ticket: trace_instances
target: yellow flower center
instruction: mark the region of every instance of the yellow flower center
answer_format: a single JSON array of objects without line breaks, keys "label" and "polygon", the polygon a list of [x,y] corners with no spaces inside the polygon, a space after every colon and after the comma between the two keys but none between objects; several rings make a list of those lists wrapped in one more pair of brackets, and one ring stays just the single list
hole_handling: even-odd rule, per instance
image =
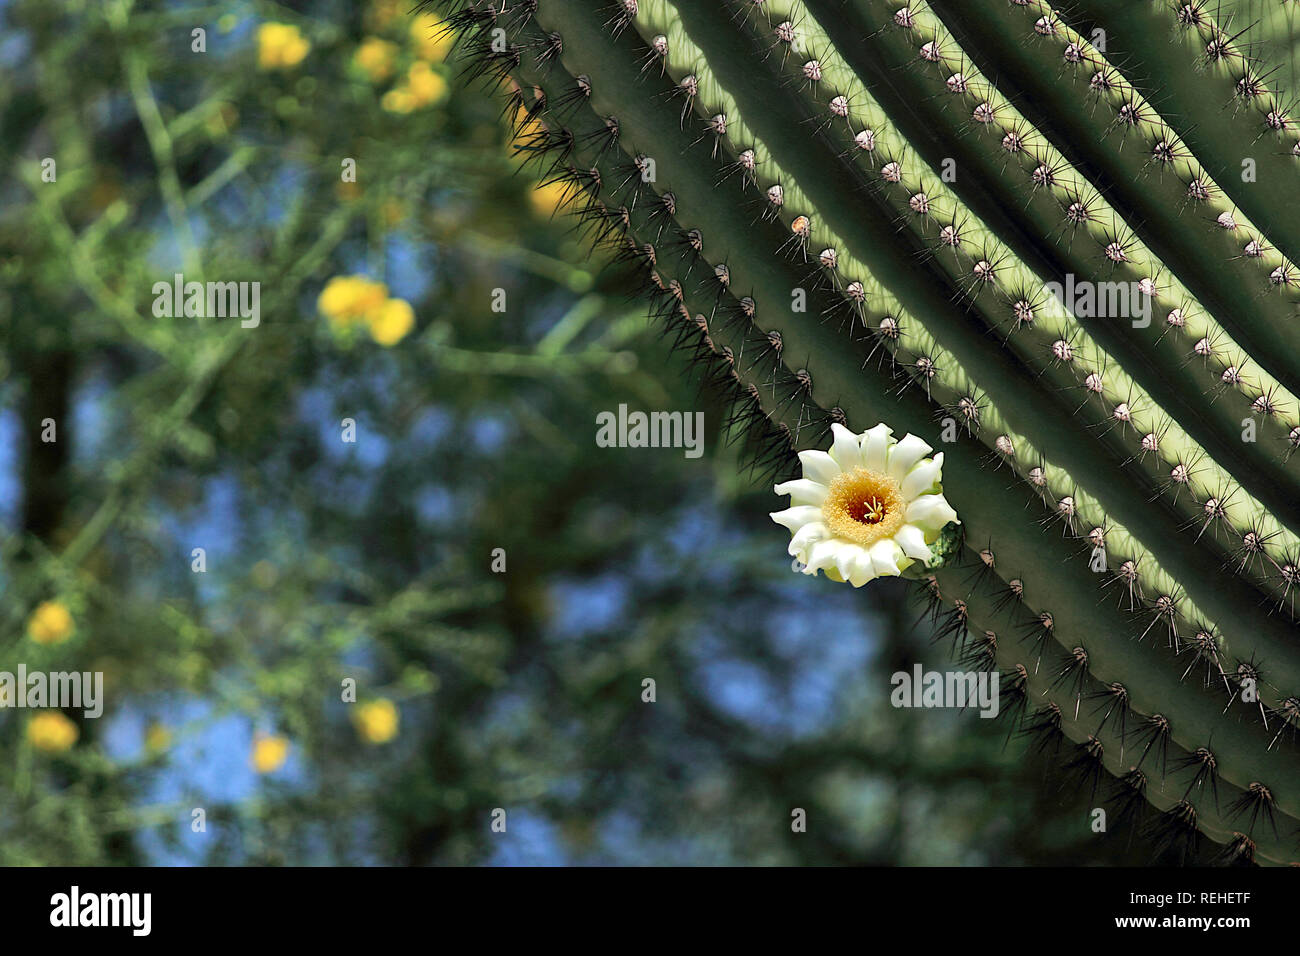
[{"label": "yellow flower center", "polygon": [[898,482],[888,476],[859,467],[836,476],[830,483],[828,493],[823,505],[823,520],[830,531],[838,537],[849,540],[866,547],[894,535],[904,525],[905,502]]}]

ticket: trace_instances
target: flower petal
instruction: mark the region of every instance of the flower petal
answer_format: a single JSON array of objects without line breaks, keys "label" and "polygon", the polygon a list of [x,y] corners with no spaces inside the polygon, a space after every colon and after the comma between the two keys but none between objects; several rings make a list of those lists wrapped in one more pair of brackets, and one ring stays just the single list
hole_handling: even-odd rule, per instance
[{"label": "flower petal", "polygon": [[860,447],[860,437],[838,423],[833,423],[832,428],[834,439],[829,455],[845,472],[862,466]]},{"label": "flower petal", "polygon": [[905,524],[895,533],[894,539],[909,558],[928,563],[932,557],[932,553],[925,540],[924,532],[915,525]]},{"label": "flower petal", "polygon": [[832,538],[833,536],[823,523],[817,522],[803,526],[795,532],[788,547],[788,554],[799,557],[801,561],[807,562],[804,552],[818,542]]},{"label": "flower petal", "polygon": [[823,515],[821,507],[804,505],[790,508],[780,512],[770,513],[770,517],[777,523],[794,532],[808,524],[821,522]]},{"label": "flower petal", "polygon": [[805,573],[811,574],[828,567],[834,567],[836,557],[840,549],[846,544],[832,537],[815,542],[808,550],[805,562],[807,566]]},{"label": "flower petal", "polygon": [[893,539],[884,539],[873,544],[869,551],[873,567],[878,576],[896,576],[901,574],[901,570],[898,566],[897,560],[901,553],[899,546]]},{"label": "flower petal", "polygon": [[791,495],[791,506],[808,505],[821,506],[827,496],[828,490],[826,486],[817,482],[804,478],[781,483],[775,486],[775,493],[779,495]]},{"label": "flower petal", "polygon": [[909,503],[905,517],[908,524],[915,525],[928,534],[937,533],[948,523],[957,520],[957,514],[942,494],[928,494],[919,497]]},{"label": "flower petal", "polygon": [[861,442],[863,466],[870,471],[881,473],[886,471],[889,450],[891,446],[892,429],[884,423],[880,423],[867,431],[863,436]]},{"label": "flower petal", "polygon": [[800,451],[798,456],[803,468],[803,476],[824,485],[829,485],[832,480],[842,472],[841,466],[827,453],[815,450]]},{"label": "flower petal", "polygon": [[911,469],[901,483],[901,491],[905,500],[910,501],[924,493],[928,493],[940,479],[942,473],[943,453],[939,453],[932,459],[923,459]]},{"label": "flower petal", "polygon": [[839,549],[835,558],[835,566],[839,573],[846,581],[850,580],[856,569],[856,559],[863,549],[853,546],[844,546]]},{"label": "flower petal", "polygon": [[848,580],[855,588],[863,586],[877,576],[870,554],[864,549],[858,548],[853,561],[852,573]]},{"label": "flower petal", "polygon": [[888,465],[888,474],[896,480],[901,482],[915,464],[933,450],[923,439],[909,433],[890,449]]}]

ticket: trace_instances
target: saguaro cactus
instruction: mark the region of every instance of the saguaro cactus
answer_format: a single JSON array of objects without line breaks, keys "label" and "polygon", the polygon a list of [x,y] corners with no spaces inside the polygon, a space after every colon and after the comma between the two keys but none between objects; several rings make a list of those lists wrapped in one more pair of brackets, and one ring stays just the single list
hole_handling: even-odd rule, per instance
[{"label": "saguaro cactus", "polygon": [[1187,846],[1207,836],[1229,861],[1295,862],[1300,776],[1293,740],[1300,720],[1300,456],[1300,144],[1282,87],[1296,72],[1297,4],[1163,0],[1077,0],[1064,10],[1038,0],[461,0],[444,11],[475,71],[505,83],[522,148],[571,190],[594,233],[641,267],[658,316],[736,401],[732,425],[776,478],[798,476],[798,453],[883,423],[943,451],[943,493],[961,517],[964,544],[919,575],[935,622],[966,666],[1000,671],[1004,712],[1034,734],[1156,840]]}]

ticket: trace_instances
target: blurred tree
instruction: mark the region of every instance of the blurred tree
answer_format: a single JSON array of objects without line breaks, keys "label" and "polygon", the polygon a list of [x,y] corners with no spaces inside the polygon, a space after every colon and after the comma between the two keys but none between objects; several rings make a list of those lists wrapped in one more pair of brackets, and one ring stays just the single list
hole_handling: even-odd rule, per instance
[{"label": "blurred tree", "polygon": [[[790,574],[766,512],[778,505],[767,484],[725,441],[726,410],[620,292],[627,278],[590,252],[562,213],[564,195],[513,158],[496,99],[458,80],[436,22],[397,2],[204,5],[16,0],[0,4],[0,295],[4,607],[0,667],[104,672],[105,716],[36,722],[28,711],[0,711],[0,863],[1025,863],[1122,859],[1125,846],[1097,843],[1077,800],[1063,809],[1000,728],[966,715],[890,709],[888,674],[932,654],[895,586],[854,593]],[[598,449],[594,416],[619,407],[706,412],[706,456],[688,460],[679,449]],[[156,314],[154,287],[184,281],[259,282],[261,319]],[[506,832],[491,830],[494,809],[505,810]]]}]

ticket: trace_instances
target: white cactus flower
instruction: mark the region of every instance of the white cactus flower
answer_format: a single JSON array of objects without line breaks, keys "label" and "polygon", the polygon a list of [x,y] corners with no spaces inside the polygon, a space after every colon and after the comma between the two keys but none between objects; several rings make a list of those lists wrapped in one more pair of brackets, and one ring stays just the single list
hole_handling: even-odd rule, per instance
[{"label": "white cactus flower", "polygon": [[931,547],[946,525],[959,519],[941,492],[943,453],[926,458],[933,448],[912,433],[896,441],[889,426],[880,423],[860,436],[835,423],[831,450],[799,452],[804,477],[774,486],[777,495],[789,495],[791,507],[770,516],[793,533],[788,551],[802,563],[805,575],[823,571],[829,579],[858,587],[880,576],[897,576],[917,561],[928,565],[934,556]]}]

